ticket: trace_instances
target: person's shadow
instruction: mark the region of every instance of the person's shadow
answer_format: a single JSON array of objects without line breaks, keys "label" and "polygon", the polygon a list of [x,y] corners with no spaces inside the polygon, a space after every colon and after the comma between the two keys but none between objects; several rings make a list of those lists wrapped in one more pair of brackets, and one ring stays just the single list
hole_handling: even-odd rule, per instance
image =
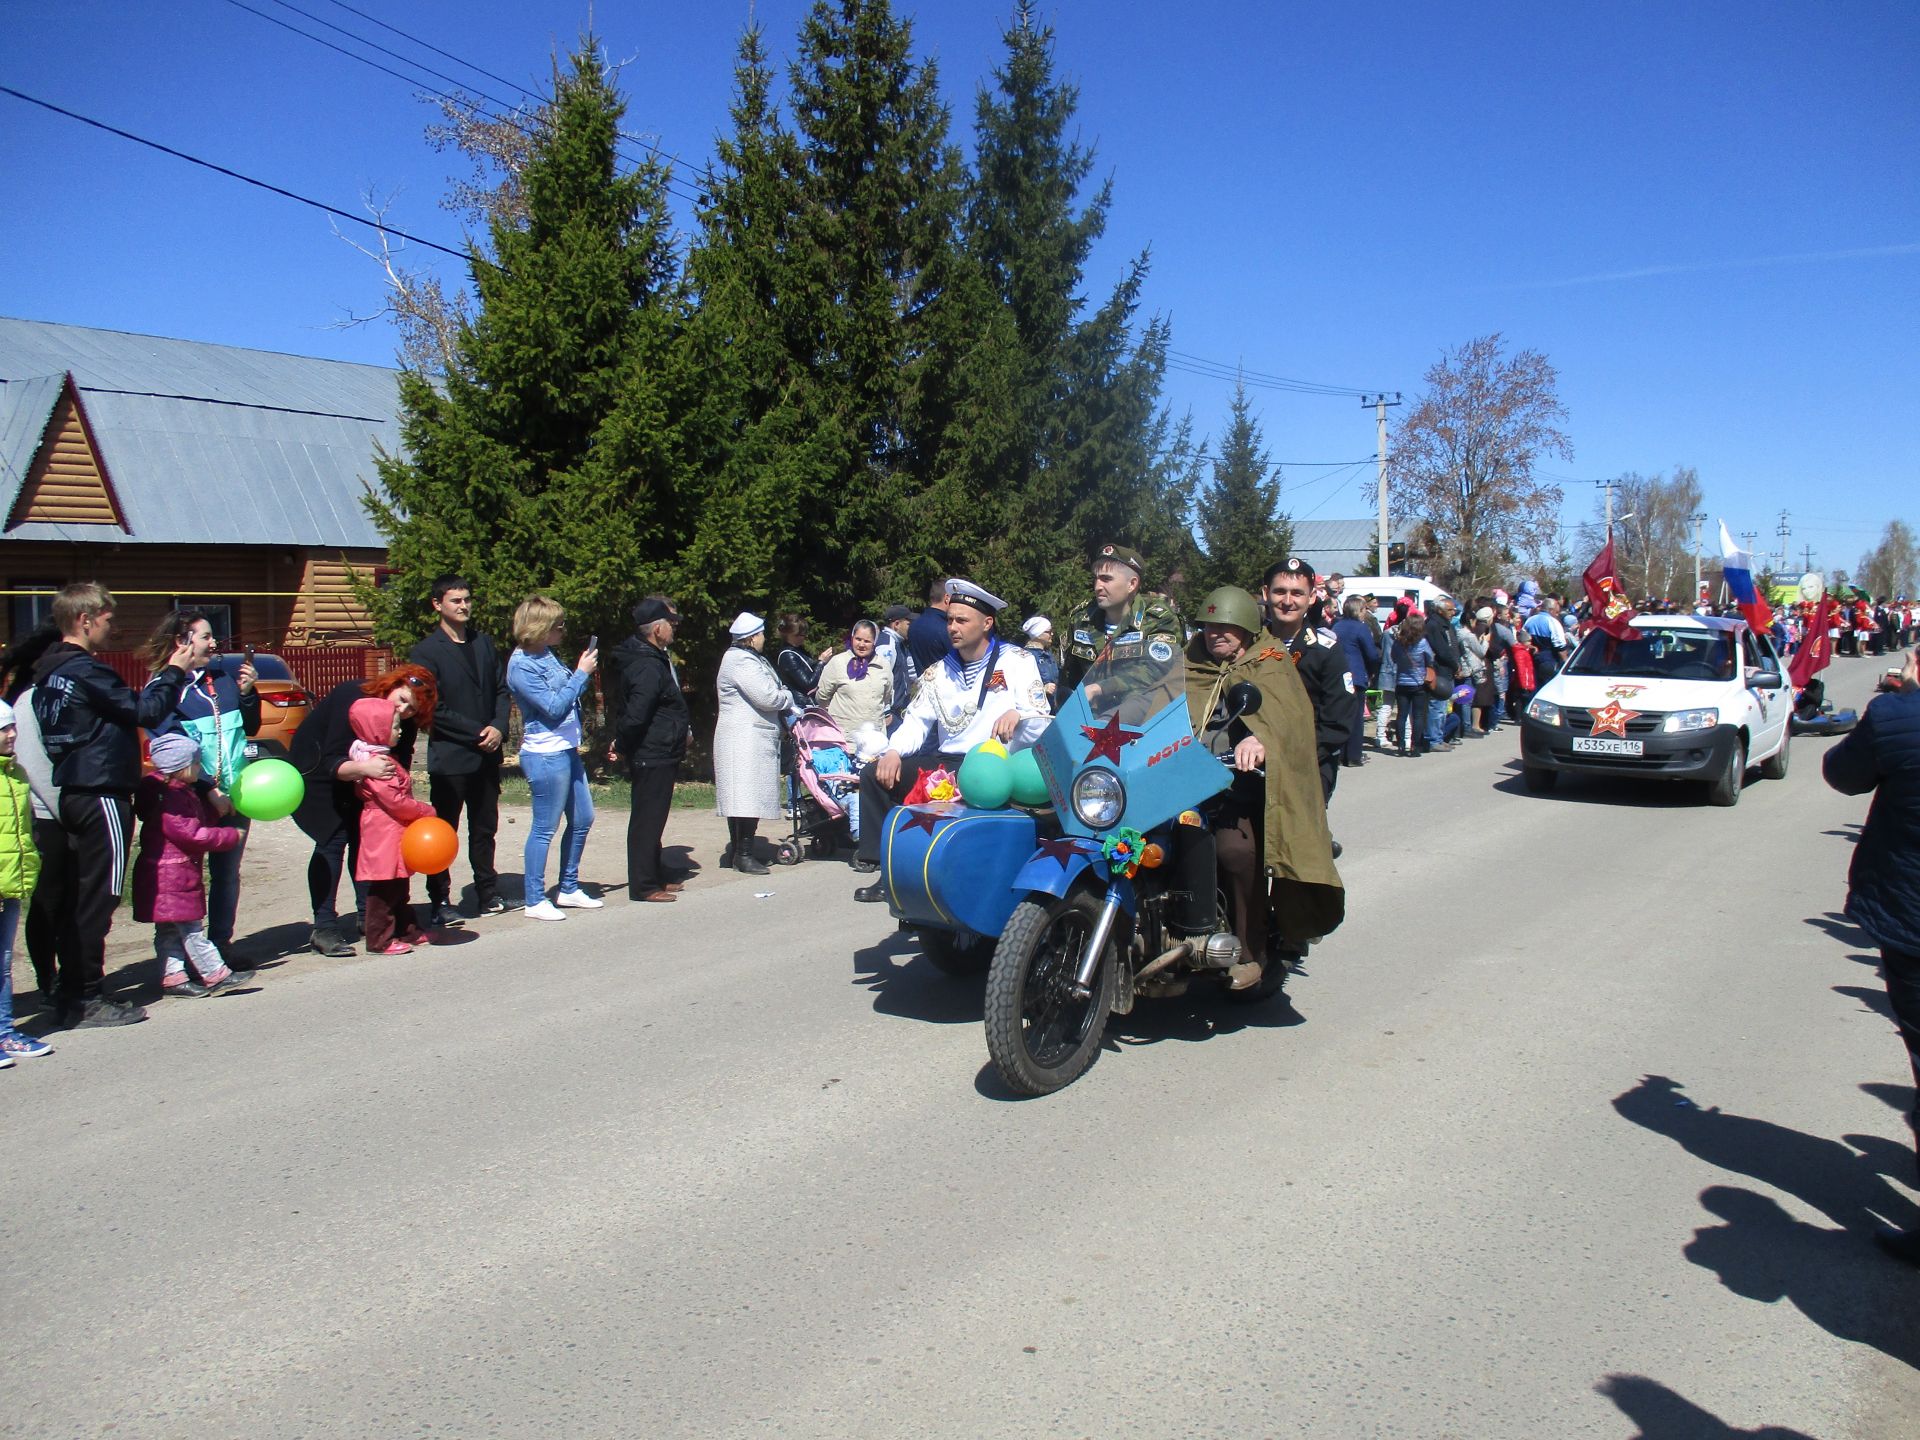
[{"label": "person's shadow", "polygon": [[1795,1197],[1839,1226],[1833,1230],[1795,1219],[1775,1200],[1754,1190],[1719,1184],[1701,1192],[1702,1206],[1726,1223],[1699,1229],[1683,1252],[1691,1262],[1711,1270],[1734,1293],[1769,1304],[1785,1299],[1831,1334],[1866,1345],[1920,1369],[1920,1320],[1910,1303],[1912,1272],[1876,1252],[1871,1239],[1890,1225],[1907,1232],[1920,1227],[1920,1208],[1894,1181],[1911,1188],[1912,1160],[1902,1147],[1875,1136],[1847,1136],[1846,1143],[1810,1135],[1768,1121],[1696,1106],[1669,1077],[1650,1075],[1611,1102],[1622,1118],[1667,1137],[1710,1166],[1747,1176]]},{"label": "person's shadow", "polygon": [[1780,1426],[1763,1425],[1752,1429],[1738,1429],[1664,1385],[1645,1376],[1613,1374],[1595,1386],[1595,1391],[1613,1402],[1639,1430],[1632,1440],[1815,1440],[1804,1432]]}]

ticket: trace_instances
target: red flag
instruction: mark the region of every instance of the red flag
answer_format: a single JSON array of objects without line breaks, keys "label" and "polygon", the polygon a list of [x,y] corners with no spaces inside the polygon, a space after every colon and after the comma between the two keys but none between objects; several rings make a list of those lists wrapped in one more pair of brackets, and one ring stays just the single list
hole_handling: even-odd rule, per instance
[{"label": "red flag", "polygon": [[1830,632],[1836,622],[1835,604],[1831,596],[1824,596],[1813,609],[1807,621],[1801,646],[1790,660],[1788,670],[1790,682],[1796,690],[1803,688],[1817,673],[1829,666],[1832,656],[1832,644]]},{"label": "red flag", "polygon": [[1590,605],[1593,624],[1615,638],[1625,640],[1634,637],[1630,624],[1635,613],[1615,573],[1614,543],[1610,534],[1605,545],[1583,574],[1583,582]]}]

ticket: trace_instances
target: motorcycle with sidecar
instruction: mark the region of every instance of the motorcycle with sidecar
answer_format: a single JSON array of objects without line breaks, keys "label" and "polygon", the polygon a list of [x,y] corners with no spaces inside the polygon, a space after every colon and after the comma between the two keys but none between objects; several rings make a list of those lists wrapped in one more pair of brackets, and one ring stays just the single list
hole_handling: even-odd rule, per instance
[{"label": "motorcycle with sidecar", "polygon": [[[1226,987],[1226,971],[1241,959],[1239,941],[1224,928],[1198,933],[1174,920],[1190,917],[1194,887],[1215,885],[1205,803],[1230,785],[1232,773],[1199,742],[1188,719],[1183,655],[1161,640],[1094,663],[1035,747],[1050,804],[984,809],[953,800],[896,806],[886,816],[880,849],[887,895],[902,928],[916,931],[926,957],[949,974],[986,974],[985,1030],[992,1063],[1009,1088],[1026,1096],[1049,1093],[1071,1084],[1097,1059],[1110,1014],[1129,1014],[1136,999],[1180,995],[1199,983]],[[1285,985],[1286,963],[1274,959],[1252,989],[1227,992],[1237,1001],[1267,1000]],[[1259,689],[1242,683],[1223,697],[1228,719],[1259,708]],[[1222,898],[1209,888],[1203,910],[1224,925]],[[1175,863],[1198,854],[1204,865]]]}]

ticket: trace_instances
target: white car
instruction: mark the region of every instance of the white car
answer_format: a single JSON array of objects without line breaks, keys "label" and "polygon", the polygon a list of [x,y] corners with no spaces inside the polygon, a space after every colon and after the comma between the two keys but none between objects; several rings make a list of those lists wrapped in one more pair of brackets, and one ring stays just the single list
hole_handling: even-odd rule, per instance
[{"label": "white car", "polygon": [[1706,781],[1710,804],[1736,805],[1749,767],[1757,764],[1766,779],[1783,778],[1787,774],[1793,697],[1784,667],[1768,636],[1754,633],[1741,618],[1640,615],[1631,622],[1635,638],[1623,642],[1596,630],[1585,637],[1563,669],[1535,693],[1521,718],[1523,777],[1529,791],[1550,791],[1564,772]]}]

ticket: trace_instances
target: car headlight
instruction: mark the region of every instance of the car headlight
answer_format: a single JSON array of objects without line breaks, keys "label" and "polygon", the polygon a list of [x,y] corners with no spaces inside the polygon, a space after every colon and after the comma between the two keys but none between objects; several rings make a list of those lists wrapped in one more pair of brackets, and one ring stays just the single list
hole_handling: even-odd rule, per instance
[{"label": "car headlight", "polygon": [[1071,801],[1075,813],[1082,823],[1096,830],[1108,829],[1117,824],[1125,808],[1125,788],[1115,773],[1102,767],[1084,771],[1074,779],[1071,789]]},{"label": "car headlight", "polygon": [[1551,726],[1561,726],[1563,722],[1561,710],[1558,705],[1536,698],[1529,702],[1526,713],[1529,717]]},{"label": "car headlight", "polygon": [[1719,711],[1714,708],[1704,708],[1670,713],[1663,722],[1662,729],[1664,733],[1678,733],[1710,729],[1719,724]]}]

